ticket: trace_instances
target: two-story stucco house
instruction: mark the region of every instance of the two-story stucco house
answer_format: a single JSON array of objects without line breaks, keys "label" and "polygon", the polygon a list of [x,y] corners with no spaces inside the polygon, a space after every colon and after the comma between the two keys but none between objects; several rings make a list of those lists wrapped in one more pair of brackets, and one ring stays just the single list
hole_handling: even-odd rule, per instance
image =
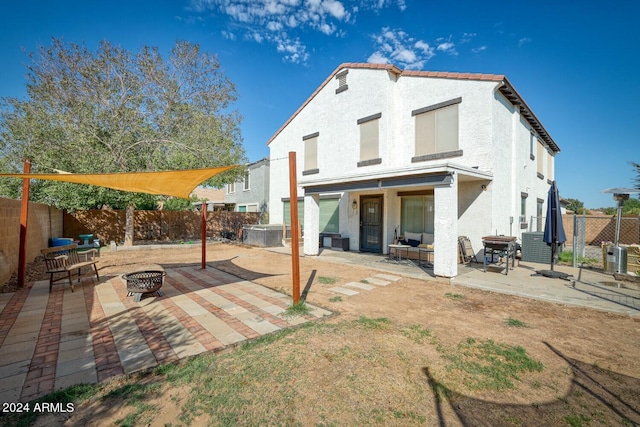
[{"label": "two-story stucco house", "polygon": [[270,163],[268,158],[265,158],[248,165],[246,175],[236,182],[232,183],[226,185],[224,200],[225,204],[230,205],[235,205],[234,211],[241,212],[259,212],[265,215],[268,211],[269,195]]},{"label": "two-story stucco house", "polygon": [[[287,157],[289,152],[296,151],[300,201],[304,230],[304,254],[319,254],[318,235],[330,230],[349,238],[350,250],[386,253],[397,236],[413,232],[433,237],[434,274],[452,278],[458,274],[458,236],[468,236],[477,252],[482,250],[482,236],[498,234],[520,237],[529,217],[543,215],[549,185],[554,178],[554,158],[560,149],[506,77],[502,75],[409,71],[387,64],[346,63],[339,66],[291,116],[268,142],[272,159]],[[270,223],[287,223],[289,199],[287,162],[273,162],[270,173]]]}]

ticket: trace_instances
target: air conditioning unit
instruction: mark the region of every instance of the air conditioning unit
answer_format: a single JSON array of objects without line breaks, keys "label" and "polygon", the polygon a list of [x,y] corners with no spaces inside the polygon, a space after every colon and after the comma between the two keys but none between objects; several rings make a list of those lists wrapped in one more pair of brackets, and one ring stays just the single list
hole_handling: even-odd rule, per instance
[{"label": "air conditioning unit", "polygon": [[551,262],[551,247],[543,241],[544,232],[526,232],[522,234],[522,256],[521,261],[533,262],[547,264]]}]

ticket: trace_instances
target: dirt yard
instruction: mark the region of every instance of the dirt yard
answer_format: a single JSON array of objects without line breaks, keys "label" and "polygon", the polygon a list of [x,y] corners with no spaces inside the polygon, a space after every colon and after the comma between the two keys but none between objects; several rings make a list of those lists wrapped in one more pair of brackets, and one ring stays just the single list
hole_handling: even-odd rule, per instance
[{"label": "dirt yard", "polygon": [[[336,314],[322,322],[336,325],[366,319],[386,319],[380,333],[362,329],[362,333],[336,339],[328,335],[315,336],[300,350],[308,359],[297,375],[304,378],[304,393],[308,400],[334,414],[318,418],[318,412],[297,410],[292,425],[357,425],[365,421],[343,405],[349,391],[332,390],[326,379],[336,371],[375,378],[374,390],[361,391],[364,396],[373,393],[390,407],[401,402],[410,409],[392,423],[387,417],[380,425],[589,425],[640,426],[640,318],[635,318],[455,286],[444,280],[419,280],[405,277],[394,283],[352,296],[338,295],[328,289],[349,282],[366,283],[366,278],[381,272],[323,260],[316,257],[302,257],[301,262],[301,289],[308,302],[331,310]],[[291,265],[289,256],[261,249],[222,244],[208,246],[207,265],[291,295]],[[480,350],[479,342],[523,347],[530,358],[541,363],[544,368],[539,372],[526,372],[515,376],[515,387],[504,389],[473,385],[474,373],[463,373],[456,369],[456,355]],[[200,264],[200,248],[187,249],[103,252],[99,266],[101,276],[153,267],[166,268],[180,264]],[[332,365],[327,353],[338,354],[337,346],[346,344],[350,352],[368,354],[374,346],[389,359],[374,365],[351,366],[351,373],[342,372],[343,365]],[[188,390],[165,390],[160,409],[145,425],[183,425],[174,414],[180,407],[169,403],[166,397],[187,394]],[[74,425],[111,425],[123,416],[119,411],[95,424],[91,420],[94,407],[76,411],[69,421]],[[407,331],[418,331],[427,341],[411,338]],[[389,361],[402,354],[401,363]],[[311,393],[323,394],[312,399]],[[200,425],[197,418],[191,425]],[[275,384],[271,392],[278,393]]]}]

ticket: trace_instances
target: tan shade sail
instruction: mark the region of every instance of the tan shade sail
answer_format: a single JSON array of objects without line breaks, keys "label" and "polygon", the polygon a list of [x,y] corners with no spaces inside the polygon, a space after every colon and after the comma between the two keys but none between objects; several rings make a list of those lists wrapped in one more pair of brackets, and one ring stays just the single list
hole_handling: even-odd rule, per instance
[{"label": "tan shade sail", "polygon": [[238,166],[233,165],[213,168],[151,172],[114,173],[96,174],[76,174],[66,173],[44,174],[6,174],[0,173],[0,177],[8,177],[50,180],[92,185],[130,192],[137,192],[161,195],[165,195],[188,199],[193,189],[206,180],[210,178]]}]

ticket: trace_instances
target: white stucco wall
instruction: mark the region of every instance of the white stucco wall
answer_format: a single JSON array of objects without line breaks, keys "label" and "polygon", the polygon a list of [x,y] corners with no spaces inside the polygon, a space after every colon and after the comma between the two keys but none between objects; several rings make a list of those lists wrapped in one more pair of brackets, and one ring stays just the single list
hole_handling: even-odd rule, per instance
[{"label": "white stucco wall", "polygon": [[[282,222],[281,198],[288,197],[288,171],[282,167],[287,165],[286,160],[277,160],[287,156],[288,151],[297,151],[298,182],[302,183],[309,179],[317,180],[339,176],[354,176],[410,166],[421,166],[410,162],[414,154],[414,119],[410,111],[461,97],[462,101],[459,105],[459,148],[464,151],[464,156],[451,159],[454,163],[483,170],[492,170],[492,114],[487,105],[491,101],[496,82],[410,77],[400,77],[397,81],[393,75],[383,70],[350,69],[347,78],[349,89],[336,95],[338,82],[334,79],[318,92],[315,97],[270,144],[272,164],[271,170],[270,213],[271,222],[276,223]],[[379,155],[382,160],[381,164],[358,168],[360,135],[357,120],[378,113],[383,114],[379,121]],[[302,137],[319,131],[318,144],[318,175],[302,176],[304,162]]]},{"label": "white stucco wall", "polygon": [[[456,176],[456,209],[449,218],[458,218],[455,232],[469,237],[476,252],[482,249],[481,236],[498,234],[522,236],[519,221],[521,192],[528,193],[527,216],[536,215],[536,199],[547,199],[547,156],[543,159],[545,167],[544,179],[538,179],[536,171],[537,160],[530,160],[529,146],[530,126],[520,115],[520,111],[498,92],[500,82],[411,76],[398,77],[382,69],[349,68],[347,76],[347,90],[337,94],[338,81],[333,77],[270,143],[270,223],[283,223],[282,198],[289,198],[288,169],[288,151],[297,151],[298,195],[303,195],[302,184],[372,177],[389,171],[427,168],[435,164],[450,164],[492,173],[491,181],[466,180]],[[415,149],[414,121],[411,111],[459,98],[459,147],[463,152],[462,156],[416,163],[411,162]],[[381,112],[379,123],[379,148],[380,164],[358,167],[360,144],[360,130],[356,120]],[[350,237],[350,250],[359,250],[359,212],[352,210],[351,203],[355,198],[359,203],[360,192],[352,191],[343,193],[340,203],[340,233]],[[395,190],[377,191],[384,196],[385,229],[383,233],[384,247],[393,240],[395,225],[400,223],[400,201]],[[303,137],[317,132],[318,136],[317,174],[304,175],[304,148]],[[445,271],[454,271],[453,267],[444,266]],[[447,192],[440,201],[453,193]],[[440,203],[436,192],[435,204]]]},{"label": "white stucco wall", "polygon": [[[493,149],[493,168],[494,180],[490,186],[492,197],[492,215],[491,234],[513,235],[519,238],[529,229],[521,229],[519,219],[520,215],[521,193],[528,193],[526,211],[527,223],[531,222],[530,217],[536,215],[537,199],[544,199],[546,208],[546,199],[549,186],[547,179],[548,167],[546,149],[543,158],[543,179],[539,178],[537,174],[537,139],[534,133],[534,143],[533,152],[536,159],[530,159],[530,149],[531,127],[521,115],[520,110],[512,105],[500,94],[496,92],[493,107],[494,133],[495,143]],[[510,223],[512,217],[514,222]]]}]

